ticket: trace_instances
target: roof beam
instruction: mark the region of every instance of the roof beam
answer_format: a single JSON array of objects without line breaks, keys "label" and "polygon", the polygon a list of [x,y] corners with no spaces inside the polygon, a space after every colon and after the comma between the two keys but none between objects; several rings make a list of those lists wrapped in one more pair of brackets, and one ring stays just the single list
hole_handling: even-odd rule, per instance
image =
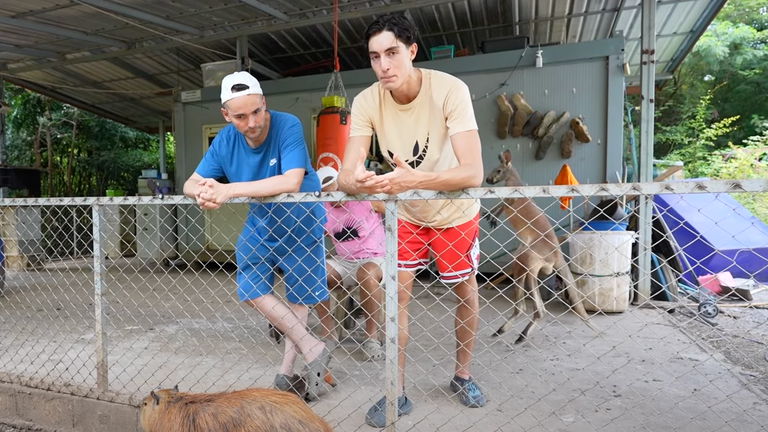
[{"label": "roof beam", "polygon": [[256,0],[242,0],[240,1],[255,8],[267,14],[284,21],[290,21],[290,17],[284,13],[261,2]]},{"label": "roof beam", "polygon": [[[639,10],[642,7],[641,0],[636,5],[626,6],[623,2],[618,6],[611,8],[606,8],[595,10],[589,10],[582,12],[563,15],[540,17],[517,21],[521,24],[533,24],[544,23],[552,21],[585,17],[604,15],[608,13],[619,13],[629,11]],[[692,3],[697,0],[657,0],[657,6],[674,5],[686,3]]]},{"label": "roof beam", "polygon": [[155,15],[126,6],[114,3],[107,0],[75,0],[79,3],[89,5],[143,21],[155,24],[162,27],[178,31],[182,33],[186,33],[200,36],[202,33],[199,29]]},{"label": "roof beam", "polygon": [[622,13],[625,5],[625,0],[621,0],[617,8],[616,12],[613,16],[611,20],[611,24],[609,32],[609,35],[613,35],[615,33],[618,20]]},{"label": "roof beam", "polygon": [[78,31],[68,29],[58,26],[51,25],[38,22],[13,18],[4,16],[0,16],[0,24],[51,34],[62,37],[86,41],[102,45],[117,46],[115,47],[126,48],[129,46],[125,42],[101,36],[93,35]]},{"label": "roof beam", "polygon": [[276,66],[273,60],[273,57],[265,54],[258,46],[249,46],[249,51],[253,51],[259,60],[251,59],[252,63],[258,64],[259,66],[263,66],[266,70],[260,70],[254,66],[254,70],[268,76],[265,72],[269,71],[273,72],[281,78],[282,74],[275,72]]},{"label": "roof beam", "polygon": [[[108,90],[108,87],[103,83],[98,82],[79,72],[70,69],[66,71],[67,78],[71,79],[82,86],[87,86],[93,89],[101,90],[99,89]],[[133,105],[142,110],[151,113],[156,116],[162,116],[164,113],[155,109],[151,104],[146,103],[146,97],[134,98]],[[99,104],[102,108],[110,102],[100,102]],[[125,100],[127,96],[119,95],[117,99]]]},{"label": "roof beam", "polygon": [[695,44],[706,30],[709,25],[718,14],[725,4],[727,0],[720,0],[716,1],[710,1],[708,7],[696,23],[688,34],[688,37],[685,42],[681,44],[677,52],[672,57],[665,71],[673,71],[677,69],[680,64],[690,52]]},{"label": "roof beam", "polygon": [[138,67],[131,63],[121,58],[113,59],[112,58],[111,63],[120,68],[128,72],[133,76],[137,78],[143,79],[151,84],[156,86],[160,89],[165,89],[169,88],[173,86],[152,75],[147,73]]},{"label": "roof beam", "polygon": [[237,56],[238,66],[254,70],[272,79],[277,79],[282,77],[282,75],[275,71],[251,59],[248,54],[249,48],[248,36],[239,36],[237,42]]},{"label": "roof beam", "polygon": [[0,43],[0,50],[7,52],[26,56],[30,57],[53,58],[57,58],[61,56],[57,53],[52,51],[31,48],[21,47],[13,45],[8,44]]},{"label": "roof beam", "polygon": [[[333,22],[333,14],[325,14],[299,20],[294,20],[284,23],[272,23],[261,25],[249,23],[234,30],[211,34],[186,41],[178,41],[174,40],[122,50],[114,51],[88,56],[86,55],[65,60],[28,65],[7,69],[15,73],[26,72],[58,67],[64,65],[86,63],[118,57],[122,57],[167,49],[171,49],[185,45],[190,42],[197,44],[235,38],[244,35],[260,34],[300,27],[311,26],[319,24]],[[412,0],[404,3],[342,11],[345,20],[368,17],[374,15],[403,11],[412,8],[424,7],[452,2],[456,0]]]},{"label": "roof beam", "polygon": [[5,75],[1,77],[9,82],[32,91],[39,93],[68,104],[91,112],[99,116],[110,119],[122,124],[129,125],[133,124],[133,119],[119,116],[113,112],[108,111],[75,98],[42,85],[12,76]]},{"label": "roof beam", "polygon": [[252,60],[248,64],[249,68],[271,79],[278,79],[283,77],[283,75],[258,62]]}]

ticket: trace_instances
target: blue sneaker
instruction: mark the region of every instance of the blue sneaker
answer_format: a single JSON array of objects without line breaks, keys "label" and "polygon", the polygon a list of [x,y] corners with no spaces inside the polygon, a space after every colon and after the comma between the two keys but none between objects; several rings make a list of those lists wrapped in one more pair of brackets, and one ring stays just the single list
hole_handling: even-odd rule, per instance
[{"label": "blue sneaker", "polygon": [[450,390],[458,394],[460,402],[464,405],[471,408],[476,408],[483,407],[487,402],[486,398],[482,391],[472,377],[468,379],[464,379],[455,375],[450,383]]},{"label": "blue sneaker", "polygon": [[[380,428],[384,428],[386,425],[386,396],[384,396],[370,408],[366,414],[366,424],[373,427]],[[398,397],[398,417],[409,414],[413,409],[413,403],[404,394]]]},{"label": "blue sneaker", "polygon": [[296,374],[290,376],[278,373],[275,378],[273,386],[275,389],[296,394],[298,396],[303,399],[306,393],[306,384],[303,378]]}]

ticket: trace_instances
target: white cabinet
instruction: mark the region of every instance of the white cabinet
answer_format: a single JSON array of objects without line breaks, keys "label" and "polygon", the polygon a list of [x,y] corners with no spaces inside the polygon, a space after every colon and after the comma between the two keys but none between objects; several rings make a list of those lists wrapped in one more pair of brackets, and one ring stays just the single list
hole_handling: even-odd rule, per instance
[{"label": "white cabinet", "polygon": [[130,256],[135,254],[134,244],[135,218],[135,207],[131,205],[109,205],[104,206],[103,219],[103,226],[104,226],[102,247],[104,248],[105,256],[112,260],[115,260],[125,255]]},{"label": "white cabinet", "polygon": [[237,240],[241,232],[249,210],[249,204],[238,203],[236,204],[226,204],[215,210],[209,210],[204,212],[205,218],[205,249],[212,251],[234,251]]},{"label": "white cabinet", "polygon": [[158,205],[140,204],[136,206],[136,228],[137,256],[142,259],[146,259],[161,260],[175,257],[176,253],[175,248],[176,236],[174,228],[175,226],[175,206],[167,205]]},{"label": "white cabinet", "polygon": [[28,267],[33,267],[42,263],[44,259],[44,253],[42,233],[42,223],[41,207],[0,207],[0,237],[4,241],[6,267],[11,270],[23,270]]}]

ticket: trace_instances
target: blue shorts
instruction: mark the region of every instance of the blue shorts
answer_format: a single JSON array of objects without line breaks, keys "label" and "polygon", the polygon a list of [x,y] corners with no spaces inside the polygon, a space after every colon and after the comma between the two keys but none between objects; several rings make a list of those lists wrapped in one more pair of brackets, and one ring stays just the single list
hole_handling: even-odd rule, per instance
[{"label": "blue shorts", "polygon": [[[329,299],[323,232],[319,230],[308,231],[296,230],[284,238],[277,238],[270,236],[264,238],[247,224],[239,238],[236,246],[238,295],[241,301],[252,300],[273,292],[276,268],[282,269],[286,290],[286,298],[290,303],[310,305]],[[294,235],[297,231],[304,232],[299,236]]]}]

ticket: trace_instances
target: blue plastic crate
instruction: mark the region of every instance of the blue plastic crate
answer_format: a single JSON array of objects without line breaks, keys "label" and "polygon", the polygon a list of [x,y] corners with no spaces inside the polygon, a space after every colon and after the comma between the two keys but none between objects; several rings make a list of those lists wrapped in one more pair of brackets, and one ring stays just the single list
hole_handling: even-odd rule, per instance
[{"label": "blue plastic crate", "polygon": [[585,223],[582,227],[582,231],[625,231],[628,226],[628,222],[624,221],[619,222],[607,220],[600,220],[598,221],[592,221]]}]

